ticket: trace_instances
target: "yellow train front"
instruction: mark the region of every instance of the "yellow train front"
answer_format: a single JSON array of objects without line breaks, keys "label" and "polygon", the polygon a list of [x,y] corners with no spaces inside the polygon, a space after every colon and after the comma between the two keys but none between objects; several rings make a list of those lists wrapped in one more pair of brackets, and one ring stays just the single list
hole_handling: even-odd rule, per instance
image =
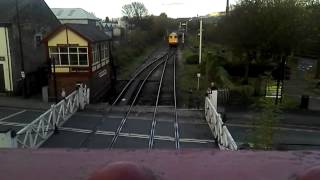
[{"label": "yellow train front", "polygon": [[171,33],[170,33],[168,37],[168,41],[169,47],[177,47],[179,42],[178,34],[173,32]]}]

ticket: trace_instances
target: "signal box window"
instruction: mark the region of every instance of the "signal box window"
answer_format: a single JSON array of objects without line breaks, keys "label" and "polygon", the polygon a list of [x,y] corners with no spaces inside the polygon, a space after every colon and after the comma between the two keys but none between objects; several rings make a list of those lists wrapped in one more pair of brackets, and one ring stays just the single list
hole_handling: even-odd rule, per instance
[{"label": "signal box window", "polygon": [[87,47],[49,47],[49,56],[52,60],[54,58],[57,66],[61,65],[62,66],[88,66],[88,51]]}]

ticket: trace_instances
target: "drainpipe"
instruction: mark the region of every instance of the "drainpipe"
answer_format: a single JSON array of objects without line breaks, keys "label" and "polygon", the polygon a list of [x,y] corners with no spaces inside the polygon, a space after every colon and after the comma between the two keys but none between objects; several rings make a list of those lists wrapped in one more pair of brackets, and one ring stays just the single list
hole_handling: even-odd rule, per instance
[{"label": "drainpipe", "polygon": [[27,96],[27,89],[26,78],[24,62],[24,55],[22,43],[21,27],[20,22],[20,17],[18,5],[18,0],[15,0],[16,11],[17,17],[18,36],[19,42],[19,46],[21,62],[21,72],[20,72],[23,83],[23,97],[26,98]]},{"label": "drainpipe", "polygon": [[[53,69],[53,75],[54,85],[54,89],[55,103],[57,104],[58,103],[57,88],[56,72],[56,69],[55,58],[52,58],[51,61],[52,61]],[[50,65],[50,69],[51,71],[51,67]]]},{"label": "drainpipe", "polygon": [[114,62],[114,59],[112,54],[113,44],[113,40],[112,40],[108,42],[109,46],[109,57],[112,70],[113,76],[112,74],[113,78],[112,76],[112,81],[115,81],[117,78],[116,70]]}]

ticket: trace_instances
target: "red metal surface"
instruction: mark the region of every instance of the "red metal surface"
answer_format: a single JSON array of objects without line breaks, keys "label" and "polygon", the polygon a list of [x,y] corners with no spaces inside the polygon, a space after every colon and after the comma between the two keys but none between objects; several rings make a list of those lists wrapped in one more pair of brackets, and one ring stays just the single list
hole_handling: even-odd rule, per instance
[{"label": "red metal surface", "polygon": [[136,163],[128,162],[115,162],[117,163],[112,163],[104,168],[101,169],[94,173],[89,179],[90,180],[156,180],[156,178],[152,171]]},{"label": "red metal surface", "polygon": [[162,180],[232,180],[236,179],[251,180],[276,180],[297,179],[299,175],[307,173],[310,169],[320,164],[320,152],[314,151],[280,152],[257,152],[247,151],[227,152],[212,150],[192,150],[178,151],[162,150],[164,151],[154,150],[150,151],[146,150],[116,150],[112,151],[102,150],[42,150],[0,150],[0,180],[16,180],[20,179],[29,180],[43,179],[50,180],[77,180],[88,179],[93,173],[98,171],[112,163],[122,161],[132,162],[140,166],[145,167],[150,169],[158,179]]},{"label": "red metal surface", "polygon": [[320,166],[315,166],[317,167],[314,167],[308,170],[300,176],[298,180],[316,180],[320,179]]}]

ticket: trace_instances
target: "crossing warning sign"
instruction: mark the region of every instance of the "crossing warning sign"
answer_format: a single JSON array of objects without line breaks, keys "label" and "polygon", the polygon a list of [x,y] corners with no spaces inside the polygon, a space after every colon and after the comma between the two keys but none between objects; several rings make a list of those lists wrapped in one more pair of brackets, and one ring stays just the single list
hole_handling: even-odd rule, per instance
[{"label": "crossing warning sign", "polygon": [[276,98],[277,94],[277,89],[278,91],[278,97],[281,97],[282,95],[282,87],[283,87],[281,83],[280,82],[279,89],[277,87],[277,81],[271,81],[267,83],[266,90],[266,97],[272,98]]}]

